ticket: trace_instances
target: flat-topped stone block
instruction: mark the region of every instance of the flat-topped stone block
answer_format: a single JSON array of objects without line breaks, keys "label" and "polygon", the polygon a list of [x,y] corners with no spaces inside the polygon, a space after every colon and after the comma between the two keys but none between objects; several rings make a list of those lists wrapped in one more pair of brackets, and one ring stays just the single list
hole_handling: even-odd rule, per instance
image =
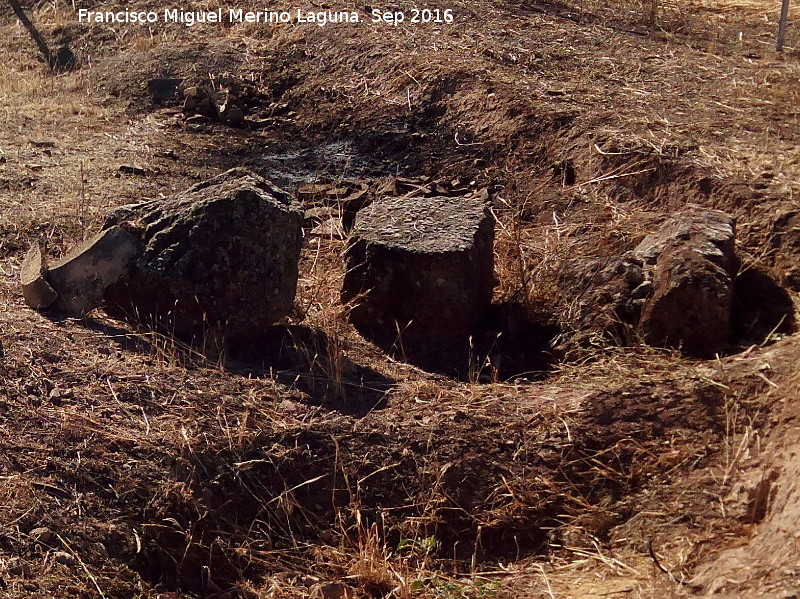
[{"label": "flat-topped stone block", "polygon": [[414,353],[443,344],[467,340],[491,301],[494,283],[493,260],[494,220],[487,206],[480,201],[453,197],[387,198],[375,202],[358,212],[346,254],[347,270],[342,289],[342,301],[354,304],[350,314],[351,321],[364,336],[383,346],[389,346],[403,352]]}]

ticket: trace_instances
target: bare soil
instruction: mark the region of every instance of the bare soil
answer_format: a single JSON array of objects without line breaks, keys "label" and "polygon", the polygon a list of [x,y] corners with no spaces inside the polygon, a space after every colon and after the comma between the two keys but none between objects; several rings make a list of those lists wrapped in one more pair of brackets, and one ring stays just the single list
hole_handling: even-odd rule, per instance
[{"label": "bare soil", "polygon": [[[377,25],[270,27],[251,25],[143,28],[78,24],[71,3],[26,5],[48,41],[71,45],[81,67],[65,74],[50,74],[9,8],[0,18],[0,439],[0,597],[249,597],[794,597],[800,584],[796,541],[800,340],[776,329],[755,331],[744,318],[726,354],[702,362],[633,342],[628,348],[595,337],[563,353],[549,350],[568,337],[573,298],[557,290],[560,275],[577,259],[611,256],[631,248],[670,214],[692,202],[735,214],[742,271],[769,275],[786,287],[796,305],[800,171],[800,60],[796,22],[790,21],[785,53],[773,53],[778,2],[716,0],[660,3],[656,24],[640,2],[455,2],[456,23],[392,28]],[[362,179],[371,191],[415,182],[491,195],[498,223],[495,247],[497,287],[485,339],[435,365],[408,365],[359,337],[340,302],[343,239],[308,235],[295,308],[265,348],[209,358],[169,337],[134,328],[97,311],[83,320],[54,318],[25,308],[18,286],[19,265],[28,246],[42,236],[55,256],[96,230],[111,208],[168,195],[234,166],[247,166],[294,193],[301,185]],[[171,77],[229,92],[247,108],[241,128],[182,112],[180,98],[154,104],[146,89],[152,77]]]}]

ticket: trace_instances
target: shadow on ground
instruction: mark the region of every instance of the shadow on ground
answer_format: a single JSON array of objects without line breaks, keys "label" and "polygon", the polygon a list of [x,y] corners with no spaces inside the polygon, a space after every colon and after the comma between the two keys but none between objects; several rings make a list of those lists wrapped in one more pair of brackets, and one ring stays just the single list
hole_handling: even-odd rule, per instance
[{"label": "shadow on ground", "polygon": [[[287,386],[297,388],[307,396],[309,403],[352,416],[360,418],[375,410],[385,408],[387,394],[395,387],[395,381],[370,368],[356,363],[347,356],[339,344],[322,330],[302,325],[275,325],[261,338],[244,347],[233,348],[224,359],[217,356],[216,360],[229,372],[247,377],[270,378]],[[188,367],[208,366],[214,362],[216,356],[203,353],[198,349],[173,337],[147,330],[138,331],[127,329],[108,321],[87,317],[80,321],[82,326],[106,336],[123,350],[153,356],[163,355]],[[60,313],[52,312],[45,315],[54,322],[61,323],[72,318]]]},{"label": "shadow on ground", "polygon": [[440,343],[431,340],[411,346],[404,344],[402,338],[384,339],[371,337],[369,331],[359,331],[387,353],[395,358],[409,363],[430,373],[443,375],[463,382],[480,383],[491,383],[513,380],[541,380],[547,376],[556,360],[551,350],[553,340],[559,332],[559,328],[544,315],[534,312],[517,302],[503,302],[490,305],[481,321],[469,337],[456,342]]},{"label": "shadow on ground", "polygon": [[225,368],[245,376],[268,377],[301,390],[316,404],[351,416],[362,417],[375,410],[385,407],[386,395],[395,386],[395,381],[368,367],[356,363],[347,356],[340,342],[319,329],[303,325],[276,326],[261,339],[231,352]]}]

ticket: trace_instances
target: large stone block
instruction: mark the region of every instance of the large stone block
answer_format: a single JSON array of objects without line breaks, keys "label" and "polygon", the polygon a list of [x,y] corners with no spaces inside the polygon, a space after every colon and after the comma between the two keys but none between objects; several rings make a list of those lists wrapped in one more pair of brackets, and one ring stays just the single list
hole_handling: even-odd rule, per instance
[{"label": "large stone block", "polygon": [[144,251],[127,279],[109,288],[105,295],[109,313],[138,321],[192,340],[206,339],[209,334],[227,341],[243,342],[257,338],[291,310],[296,290],[302,234],[303,213],[293,204],[289,195],[268,181],[244,169],[233,169],[169,198],[123,207],[109,216],[105,226],[122,224],[144,243]]},{"label": "large stone block", "polygon": [[386,198],[375,202],[358,212],[351,238],[346,251],[347,270],[342,289],[342,301],[354,304],[350,313],[351,321],[364,336],[383,346],[391,346],[408,354],[445,344],[467,340],[491,301],[494,282],[493,269],[494,220],[487,206],[479,201],[461,198],[434,197],[430,198]]},{"label": "large stone block", "polygon": [[688,354],[698,356],[709,356],[723,348],[731,339],[732,278],[729,273],[691,248],[678,245],[666,249],[659,258],[653,274],[653,295],[645,305],[641,316],[640,327],[645,342],[653,346],[679,348]]},{"label": "large stone block", "polygon": [[733,283],[740,265],[735,250],[735,219],[727,213],[691,206],[667,221],[659,230],[648,236],[634,249],[633,254],[642,261],[652,283],[653,295],[644,306],[639,324],[640,330],[646,343],[657,346],[680,348],[689,355],[708,356],[724,348],[730,342]]},{"label": "large stone block", "polygon": [[[690,355],[706,357],[726,348],[733,336],[734,281],[738,275],[739,261],[735,249],[735,220],[730,214],[690,204],[686,209],[675,214],[631,251],[622,256],[574,263],[560,280],[563,291],[574,295],[571,326],[576,329],[575,340],[599,334],[623,344],[634,343],[638,338],[653,346],[678,348]],[[758,311],[755,301],[751,301],[748,310]]]}]

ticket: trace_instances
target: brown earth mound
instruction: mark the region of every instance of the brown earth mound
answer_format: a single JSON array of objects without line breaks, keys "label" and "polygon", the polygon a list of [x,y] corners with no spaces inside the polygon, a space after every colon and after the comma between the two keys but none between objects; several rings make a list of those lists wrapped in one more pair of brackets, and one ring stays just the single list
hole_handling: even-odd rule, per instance
[{"label": "brown earth mound", "polygon": [[[6,55],[0,93],[8,117],[0,121],[0,594],[9,597],[537,597],[674,596],[715,593],[733,596],[788,596],[799,585],[793,536],[797,339],[784,327],[797,296],[792,289],[793,228],[799,168],[797,29],[791,23],[786,54],[772,55],[776,8],[759,2],[656,3],[655,23],[639,2],[458,2],[454,25],[265,28],[253,25],[140,28],[79,25],[69,4],[27,7],[46,37],[73,47],[82,68],[52,77],[11,15],[0,15],[0,46]],[[25,307],[17,283],[23,252],[41,237],[54,257],[77,243],[114,207],[167,197],[235,166],[269,177],[312,207],[335,208],[347,230],[363,197],[450,195],[440,190],[490,190],[496,227],[494,302],[464,355],[455,355],[461,380],[398,362],[356,333],[340,300],[345,240],[317,234],[303,238],[295,302],[285,322],[252,354],[207,360],[178,340],[91,313],[82,319],[50,319]],[[731,214],[737,221],[736,340],[727,357],[692,360],[630,340],[627,348],[592,334],[567,364],[552,348],[575,307],[575,296],[557,286],[572,263],[623,255],[690,202]],[[182,107],[186,86],[202,86],[243,112],[235,125]],[[174,96],[154,102],[151,79],[179,79]],[[343,191],[321,201],[316,184]],[[348,209],[340,201],[363,192]]]}]

